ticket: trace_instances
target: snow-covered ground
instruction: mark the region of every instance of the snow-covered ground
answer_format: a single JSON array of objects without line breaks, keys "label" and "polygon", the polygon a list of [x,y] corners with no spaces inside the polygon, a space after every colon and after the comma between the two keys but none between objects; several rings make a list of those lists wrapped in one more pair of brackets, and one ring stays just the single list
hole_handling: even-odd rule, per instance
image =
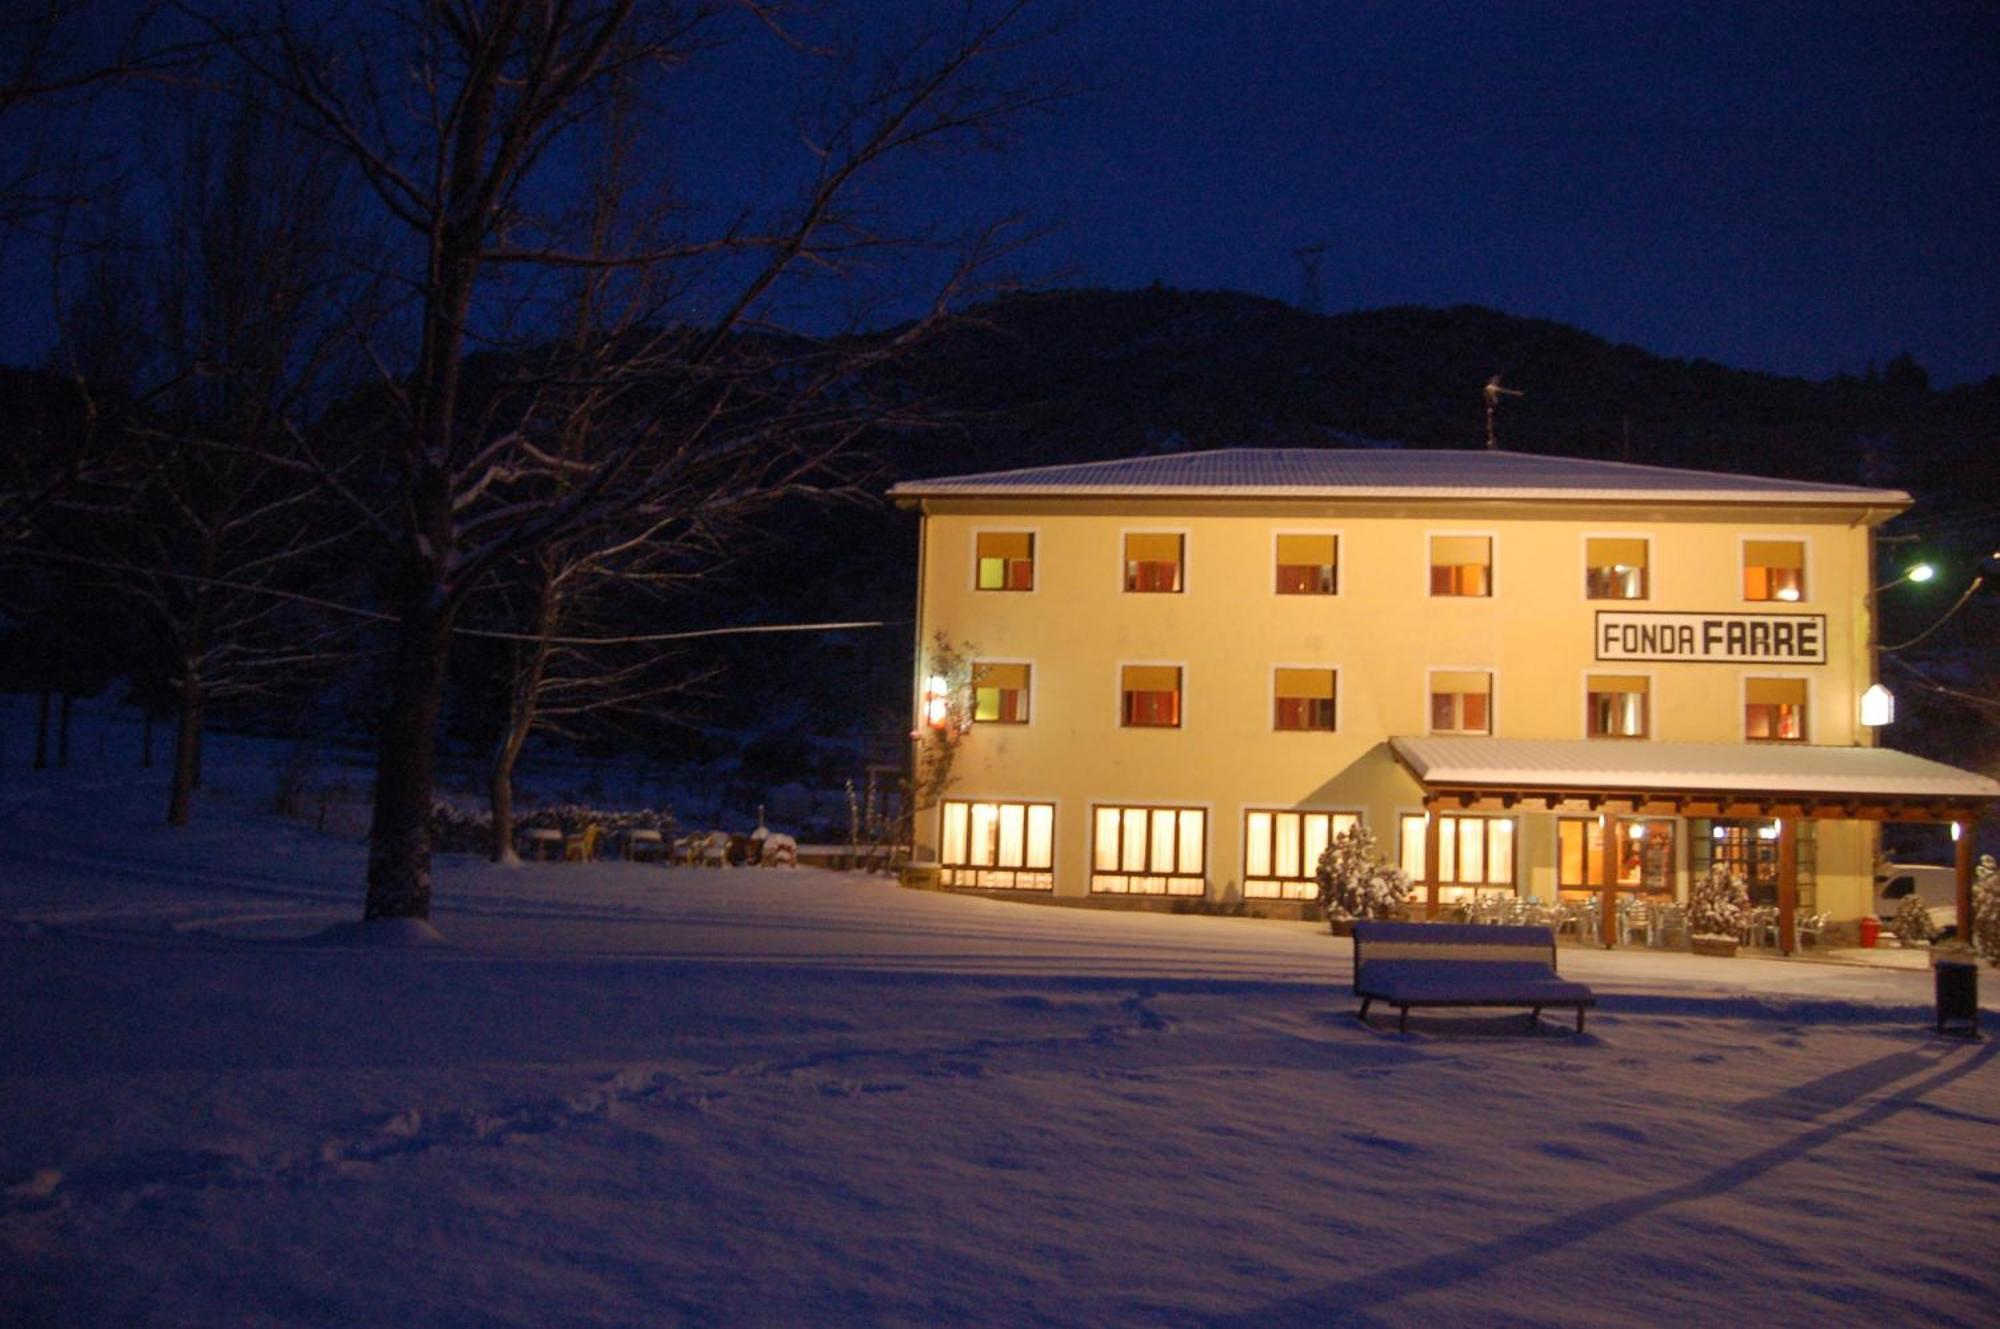
[{"label": "snow-covered ground", "polygon": [[318,938],[359,911],[362,847],[258,812],[270,765],[253,746],[216,745],[215,795],[185,832],[158,826],[158,779],[107,762],[31,777],[17,736],[0,789],[0,1322],[41,1325],[1235,1324],[1994,1323],[2000,1287],[1990,1245],[2000,1226],[2000,1047],[1931,1037],[1929,973],[1912,969],[1564,949],[1562,966],[1600,994],[1587,1037],[1464,1012],[1413,1019],[1409,1037],[1355,1023],[1344,946],[1308,924],[1045,908],[903,891],[884,881],[819,872],[439,861],[437,946],[393,949]]}]

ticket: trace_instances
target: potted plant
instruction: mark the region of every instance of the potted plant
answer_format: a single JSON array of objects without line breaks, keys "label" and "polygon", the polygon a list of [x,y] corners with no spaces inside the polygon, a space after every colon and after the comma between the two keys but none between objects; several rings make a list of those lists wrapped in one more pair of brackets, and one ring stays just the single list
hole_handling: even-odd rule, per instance
[{"label": "potted plant", "polygon": [[1687,917],[1691,948],[1695,954],[1728,957],[1736,955],[1742,922],[1749,905],[1747,887],[1741,874],[1732,871],[1727,864],[1716,863],[1707,872],[1691,880]]},{"label": "potted plant", "polygon": [[1317,865],[1318,901],[1333,935],[1351,935],[1352,923],[1358,919],[1389,919],[1398,914],[1412,887],[1408,873],[1385,862],[1378,851],[1374,833],[1359,823],[1336,836],[1321,854]]},{"label": "potted plant", "polygon": [[1978,862],[1973,889],[1974,915],[1971,942],[1976,952],[1991,964],[2000,965],[2000,866],[1992,855],[1982,855]]}]

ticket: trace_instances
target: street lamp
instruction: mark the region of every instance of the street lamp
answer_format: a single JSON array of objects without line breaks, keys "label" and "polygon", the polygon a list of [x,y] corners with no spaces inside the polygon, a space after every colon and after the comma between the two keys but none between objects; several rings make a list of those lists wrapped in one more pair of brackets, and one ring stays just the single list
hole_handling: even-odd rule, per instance
[{"label": "street lamp", "polygon": [[[1881,592],[1906,582],[1920,584],[1931,581],[1936,575],[1936,569],[1931,563],[1919,561],[1906,568],[1898,577],[1871,589],[1867,596],[1869,669],[1873,673],[1877,648],[1877,613],[1876,598]],[[1895,697],[1880,681],[1874,681],[1861,695],[1859,720],[1862,727],[1877,728],[1893,723],[1895,711]]]}]

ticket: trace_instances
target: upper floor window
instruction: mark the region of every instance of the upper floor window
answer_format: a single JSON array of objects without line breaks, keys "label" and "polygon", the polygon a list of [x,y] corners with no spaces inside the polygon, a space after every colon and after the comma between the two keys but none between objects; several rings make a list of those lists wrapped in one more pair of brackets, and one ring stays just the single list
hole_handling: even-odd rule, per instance
[{"label": "upper floor window", "polygon": [[1807,736],[1806,719],[1808,685],[1805,679],[1777,678],[1751,678],[1746,680],[1746,738],[1755,741],[1805,741]]},{"label": "upper floor window", "polygon": [[1646,676],[1590,675],[1587,680],[1587,732],[1589,737],[1645,738],[1648,734],[1648,704],[1650,680]]},{"label": "upper floor window", "polygon": [[1491,732],[1491,709],[1492,675],[1486,672],[1433,671],[1429,683],[1431,733],[1487,734]]},{"label": "upper floor window", "polygon": [[978,661],[972,667],[973,720],[977,723],[1026,724],[1029,718],[1029,693],[1030,665],[1026,663],[1002,663]]},{"label": "upper floor window", "polygon": [[1121,667],[1121,724],[1126,727],[1179,727],[1181,719],[1182,670],[1176,665],[1127,665]]},{"label": "upper floor window", "polygon": [[1279,534],[1276,538],[1276,593],[1283,595],[1334,595],[1338,588],[1338,536],[1330,534]]},{"label": "upper floor window", "polygon": [[1274,671],[1274,729],[1282,731],[1334,731],[1336,722],[1336,670],[1315,668],[1279,668]]},{"label": "upper floor window", "polygon": [[1029,591],[1034,587],[1034,535],[1030,532],[1002,531],[981,531],[976,534],[976,585],[979,590],[1006,591]]},{"label": "upper floor window", "polygon": [[1492,595],[1492,538],[1487,536],[1435,535],[1430,537],[1430,595],[1444,597],[1486,597]]},{"label": "upper floor window", "polygon": [[1587,538],[1586,543],[1586,595],[1588,599],[1641,600],[1648,598],[1648,567],[1649,541],[1644,538]]},{"label": "upper floor window", "polygon": [[1178,533],[1133,532],[1124,535],[1124,589],[1129,592],[1154,593],[1176,593],[1183,590],[1184,536]]},{"label": "upper floor window", "polygon": [[1796,602],[1806,598],[1804,541],[1784,540],[1746,540],[1743,545],[1744,599],[1751,601],[1773,601]]}]

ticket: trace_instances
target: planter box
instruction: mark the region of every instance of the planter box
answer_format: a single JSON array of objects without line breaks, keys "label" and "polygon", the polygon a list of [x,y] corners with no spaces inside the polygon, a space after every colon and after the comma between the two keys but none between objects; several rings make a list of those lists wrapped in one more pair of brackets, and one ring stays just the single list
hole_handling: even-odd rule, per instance
[{"label": "planter box", "polygon": [[1737,954],[1738,942],[1734,939],[1703,936],[1692,936],[1689,941],[1693,954],[1726,958],[1733,957]]},{"label": "planter box", "polygon": [[1350,919],[1328,919],[1329,930],[1332,936],[1339,937],[1351,937],[1354,921]]}]

